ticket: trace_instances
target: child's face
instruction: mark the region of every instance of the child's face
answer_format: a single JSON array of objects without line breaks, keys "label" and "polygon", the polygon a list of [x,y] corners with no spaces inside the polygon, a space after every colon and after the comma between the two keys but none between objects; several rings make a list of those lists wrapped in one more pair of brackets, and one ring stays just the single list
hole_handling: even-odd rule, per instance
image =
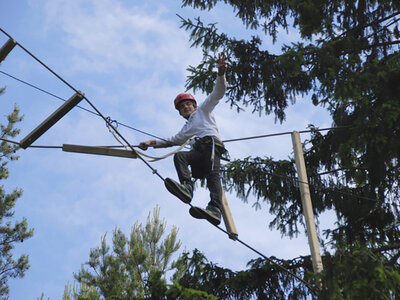
[{"label": "child's face", "polygon": [[179,103],[179,112],[184,118],[188,119],[190,116],[196,109],[197,108],[194,102],[190,100],[186,100]]}]

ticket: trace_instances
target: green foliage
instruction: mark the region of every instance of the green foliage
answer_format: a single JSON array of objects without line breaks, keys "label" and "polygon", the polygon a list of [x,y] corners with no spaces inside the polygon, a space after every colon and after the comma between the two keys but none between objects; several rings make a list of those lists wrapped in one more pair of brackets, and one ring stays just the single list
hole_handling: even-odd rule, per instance
[{"label": "green foliage", "polygon": [[183,288],[180,284],[175,281],[174,282],[169,288],[169,289],[166,294],[167,298],[165,299],[169,299],[173,300],[177,299],[182,300],[217,300],[218,298],[212,295],[207,294],[206,292],[193,289],[189,288]]},{"label": "green foliage", "polygon": [[[41,298],[37,298],[37,300],[44,300],[45,298],[44,299],[45,296],[43,292],[40,297]],[[50,298],[47,298],[47,300],[50,300]]]},{"label": "green foliage", "polygon": [[[332,129],[323,135],[313,124],[311,140],[305,142],[304,151],[314,212],[317,218],[326,210],[333,210],[338,218],[335,226],[325,232],[325,279],[322,299],[361,299],[366,298],[387,299],[399,292],[400,222],[399,190],[400,166],[400,32],[400,2],[384,0],[339,1],[295,0],[276,1],[196,0],[182,0],[183,5],[209,11],[220,2],[232,7],[246,28],[257,30],[248,40],[239,40],[219,31],[216,24],[204,24],[200,18],[194,21],[182,18],[182,27],[189,32],[192,45],[203,49],[203,61],[197,66],[190,66],[187,87],[207,91],[211,88],[213,58],[216,52],[225,51],[229,59],[227,98],[233,107],[252,106],[254,112],[272,114],[282,123],[285,119],[285,111],[298,95],[307,95],[313,104],[326,108],[332,117]],[[293,159],[275,161],[271,158],[250,157],[228,163],[224,170],[224,186],[235,191],[246,202],[250,194],[255,196],[255,209],[265,204],[275,217],[269,226],[277,228],[285,235],[292,236],[299,233],[304,225]],[[289,45],[283,45],[280,53],[271,54],[263,45],[263,41],[277,42],[282,31],[297,29],[302,39]],[[344,275],[358,272],[353,281]],[[369,279],[373,284],[366,286]]]},{"label": "green foliage", "polygon": [[[283,272],[273,264],[267,261],[260,259],[253,260],[248,263],[248,269],[240,272],[234,272],[228,269],[219,267],[208,261],[202,253],[195,249],[190,257],[189,253],[184,253],[177,262],[179,272],[176,273],[174,279],[180,284],[186,287],[204,291],[214,295],[219,299],[306,299],[309,295],[309,291],[307,287],[300,283],[292,276],[287,273]],[[284,267],[300,276],[311,269],[311,263],[308,258],[300,258],[288,261],[271,258]]]},{"label": "green foliage", "polygon": [[101,294],[107,299],[141,299],[151,297],[157,297],[165,293],[167,288],[166,281],[163,277],[165,272],[171,268],[171,257],[180,248],[180,243],[177,239],[177,229],[174,227],[171,232],[162,240],[165,230],[165,221],[159,219],[159,209],[155,208],[153,214],[153,219],[149,214],[147,222],[145,226],[135,223],[133,227],[129,239],[120,230],[116,228],[113,233],[113,243],[112,252],[106,241],[106,236],[102,238],[101,246],[91,250],[89,262],[85,264],[90,267],[87,269],[83,266],[79,273],[74,276],[79,283],[98,289]]},{"label": "green foliage", "polygon": [[[16,278],[23,277],[26,271],[29,267],[29,263],[28,256],[24,254],[15,259],[12,252],[16,244],[20,243],[29,238],[33,235],[33,230],[28,228],[27,220],[24,218],[20,221],[12,221],[14,214],[13,210],[17,200],[22,196],[22,189],[15,189],[8,194],[3,185],[0,185],[0,297],[7,300],[9,291],[8,282],[9,278]],[[15,124],[21,121],[22,117],[19,114],[19,110],[17,105],[15,105],[13,112],[6,116],[7,120],[7,125],[0,124],[0,155],[0,180],[6,180],[10,174],[7,168],[8,162],[19,159],[15,153],[18,149],[17,145],[9,143],[3,139],[13,138],[18,135],[19,129],[14,128]],[[4,90],[2,88],[0,95]]]},{"label": "green foliage", "polygon": [[181,244],[177,237],[177,230],[174,226],[170,233],[164,238],[166,222],[159,217],[159,208],[154,208],[153,217],[149,214],[146,225],[135,223],[128,239],[117,227],[113,232],[112,249],[106,244],[106,236],[102,237],[101,246],[91,250],[89,260],[75,276],[79,284],[79,288],[67,286],[64,295],[64,300],[103,299],[193,299],[216,299],[204,292],[184,287],[176,282],[171,285],[167,285],[166,273],[177,268],[175,263],[171,261],[172,256],[179,248]]},{"label": "green foliage", "polygon": [[276,226],[283,233],[292,236],[299,234],[301,230],[298,227],[298,222],[304,226],[303,220],[298,220],[298,215],[300,215],[302,207],[300,199],[300,194],[296,180],[296,173],[294,161],[283,160],[274,162],[272,158],[254,158],[248,157],[242,160],[235,160],[225,166],[223,170],[223,179],[227,190],[235,190],[240,198],[246,201],[250,195],[254,195],[256,200],[253,205],[256,209],[260,209],[263,201],[268,201],[270,213],[276,217],[270,224],[271,228]]},{"label": "green foliage", "polygon": [[204,60],[196,67],[191,66],[187,69],[193,74],[188,77],[186,88],[211,92],[216,74],[212,71],[215,64],[215,52],[222,49],[227,52],[229,59],[229,71],[227,75],[228,86],[227,93],[231,105],[240,109],[240,102],[245,106],[253,106],[253,112],[263,112],[267,114],[274,113],[278,121],[282,122],[285,118],[284,110],[288,107],[290,101],[294,104],[297,94],[303,94],[311,88],[313,82],[307,74],[301,71],[300,61],[303,59],[300,54],[278,57],[260,49],[261,41],[259,37],[254,37],[248,42],[242,40],[230,39],[224,34],[218,34],[214,23],[206,27],[199,18],[196,22],[182,19],[182,27],[191,31],[190,37],[193,42],[191,46],[203,46]]},{"label": "green foliage", "polygon": [[93,287],[90,287],[84,283],[77,285],[75,281],[73,286],[70,286],[68,283],[65,287],[64,293],[62,299],[63,300],[70,300],[74,299],[79,300],[96,300],[100,299],[100,295],[97,289]]},{"label": "green foliage", "polygon": [[324,279],[324,286],[327,288],[322,290],[320,296],[323,299],[395,299],[389,296],[398,294],[400,291],[400,274],[378,250],[372,250],[357,244],[355,247],[341,247],[337,249],[335,257],[328,254],[324,259],[324,262],[326,270]]}]

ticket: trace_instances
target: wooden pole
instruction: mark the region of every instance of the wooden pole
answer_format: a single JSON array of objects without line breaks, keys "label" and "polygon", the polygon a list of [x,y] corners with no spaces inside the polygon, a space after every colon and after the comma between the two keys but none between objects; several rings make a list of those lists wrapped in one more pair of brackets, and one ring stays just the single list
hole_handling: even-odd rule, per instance
[{"label": "wooden pole", "polygon": [[301,142],[299,132],[293,131],[291,135],[292,139],[295,156],[296,166],[298,174],[298,178],[302,202],[303,209],[303,213],[305,217],[308,238],[311,254],[314,273],[319,273],[323,271],[323,266],[319,246],[312,206],[307,175],[306,170]]},{"label": "wooden pole", "polygon": [[228,232],[229,236],[230,239],[235,240],[237,239],[238,235],[236,227],[233,220],[232,216],[225,194],[224,189],[222,189],[222,213],[227,232]]},{"label": "wooden pole", "polygon": [[0,50],[0,63],[6,58],[9,53],[10,53],[17,43],[16,41],[11,38],[2,46],[2,48]]},{"label": "wooden pole", "polygon": [[43,134],[49,129],[57,122],[74,107],[84,98],[84,94],[80,92],[77,92],[61,106],[51,115],[30,133],[24,138],[20,141],[20,145],[24,150],[28,147]]},{"label": "wooden pole", "polygon": [[130,150],[114,149],[109,148],[105,147],[90,146],[76,145],[67,144],[63,144],[62,149],[63,151],[70,152],[80,153],[91,154],[99,155],[112,156],[130,158],[136,158],[138,157],[136,153]]}]

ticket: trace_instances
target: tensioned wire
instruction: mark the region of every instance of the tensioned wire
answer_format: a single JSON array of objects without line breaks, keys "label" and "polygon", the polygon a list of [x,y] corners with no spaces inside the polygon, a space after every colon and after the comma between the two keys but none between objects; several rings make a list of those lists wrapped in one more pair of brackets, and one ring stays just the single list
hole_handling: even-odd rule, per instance
[{"label": "tensioned wire", "polygon": [[[261,135],[238,138],[223,140],[223,143],[226,143],[240,141],[256,139],[272,137],[291,134],[293,132],[280,132],[274,133]],[[1,73],[13,79],[40,91],[46,94],[65,102],[67,100],[50,92],[46,90],[14,76],[10,74],[0,70],[0,74]],[[117,127],[120,125],[127,128],[141,133],[158,139],[163,139],[157,136],[120,122],[116,120],[112,120],[107,116],[107,127],[112,123],[116,123]],[[308,133],[318,131],[324,131],[336,129],[339,129],[339,126],[334,128],[326,128],[307,130],[303,130],[297,132],[301,133]],[[101,147],[118,148],[122,147],[126,148],[127,146],[110,130],[114,137],[121,145],[109,146],[98,146]],[[63,146],[37,145],[30,145],[29,148],[48,148],[61,149]],[[101,115],[91,110],[78,105],[76,107],[97,116],[101,116]],[[269,174],[269,175],[287,178],[288,179],[294,179],[287,176],[275,174]],[[18,142],[2,139],[9,142],[19,144]],[[133,147],[138,147],[138,145],[130,145]],[[305,183],[300,181],[296,180],[300,183]]]},{"label": "tensioned wire", "polygon": [[[267,172],[266,174],[272,176],[278,177],[302,184],[311,185],[309,182],[305,182],[300,180],[296,177],[292,177],[278,174],[270,173]],[[376,199],[359,195],[355,195],[350,193],[337,190],[332,190],[332,192],[343,195],[351,196],[357,198],[377,202],[378,200]],[[282,268],[282,266],[274,262],[256,250],[251,248],[252,247],[246,244],[238,238],[233,238],[250,249],[264,257],[266,259]],[[39,146],[31,145],[30,148],[45,148],[62,149],[62,146]],[[370,210],[365,216],[359,218],[356,223],[360,222],[368,216],[372,214],[377,208]],[[0,138],[0,140],[11,143],[19,145],[19,142],[9,140],[4,138]],[[394,206],[398,207],[398,204],[392,203],[383,203],[386,207],[390,208]],[[214,225],[216,227],[230,236],[230,234],[219,226]],[[336,227],[335,231],[345,227],[341,226],[337,228]],[[189,203],[190,206],[193,207],[193,205]],[[295,276],[294,274],[291,275]]]},{"label": "tensioned wire", "polygon": [[[46,90],[28,82],[6,72],[0,70],[0,73],[33,88],[53,97],[65,102],[67,100]],[[225,143],[248,140],[263,138],[278,136],[291,134],[292,132],[288,131],[286,132],[282,132],[253,136],[237,138],[224,140],[221,142]],[[147,132],[125,124],[115,120],[108,119],[107,123],[111,123],[115,122],[118,126],[120,125],[127,128],[149,136],[158,139],[163,140],[163,138]],[[344,128],[346,127],[331,127],[329,128],[325,128],[297,131],[300,133],[308,133],[318,131],[324,131]],[[100,114],[84,107],[77,105],[77,107],[81,109],[94,115],[102,117]],[[110,147],[126,147],[124,146],[107,146]]]},{"label": "tensioned wire", "polygon": [[[58,99],[64,102],[68,101],[67,100],[46,90],[19,78],[6,72],[0,70],[0,73],[28,86],[46,94]],[[152,137],[154,138],[161,139],[162,141],[163,138],[154,135],[149,133],[130,126],[119,122],[117,122],[117,124],[127,128],[138,132]],[[99,114],[89,109],[83,107],[79,105],[75,106],[87,112],[97,116],[101,116]]]},{"label": "tensioned wire", "polygon": [[[152,171],[155,174],[162,180],[165,181],[165,179],[159,174],[157,170],[153,168],[150,164],[137,153],[133,147],[118,130],[114,125],[113,127],[111,120],[107,119],[85,95],[82,95],[85,100],[100,117],[105,121],[109,128],[112,128],[116,135],[123,140],[126,145],[137,155],[139,159],[143,161]],[[16,44],[35,60],[39,63],[49,71],[61,81],[69,87],[76,93],[81,94],[81,92],[79,91],[54,71],[38,58],[18,42],[16,40]],[[8,38],[13,39],[11,35],[10,35],[1,28],[0,27],[0,31],[4,33]]]},{"label": "tensioned wire", "polygon": [[[249,245],[237,237],[232,238],[232,239],[237,241],[249,249],[261,256],[268,261],[280,269],[299,280],[300,281],[308,287],[312,293],[316,294],[316,292],[314,288],[311,284],[300,277],[296,274],[284,267],[254,248]],[[230,237],[231,236],[229,232],[221,227],[217,225],[210,223],[212,225]],[[0,138],[0,140],[18,145],[19,145],[19,142],[12,141],[4,138]],[[37,146],[35,147],[48,148],[61,148],[63,147],[57,146]],[[192,208],[195,207],[190,203],[187,204]],[[33,148],[36,146],[28,146]]]},{"label": "tensioned wire", "polygon": [[[19,78],[6,72],[0,70],[0,73],[9,77],[17,81],[33,88],[53,97],[65,102],[67,100],[48,91]],[[253,136],[230,139],[221,141],[225,143],[256,139],[273,137],[277,136],[288,135],[293,132],[287,131],[286,132],[282,132],[259,135]],[[152,137],[163,140],[164,139],[155,135],[120,122],[116,120],[112,120],[107,116],[107,128],[109,125],[109,123],[116,123],[117,127],[120,125],[127,128]],[[302,133],[318,132],[337,129],[346,128],[348,127],[333,127],[331,128],[326,128],[307,130],[301,130],[297,132]],[[62,149],[62,146],[38,145],[30,145],[29,148],[35,148]],[[369,198],[364,196],[356,195],[339,191],[334,191],[338,193],[377,202],[377,199]],[[119,148],[121,147],[126,148],[127,146],[123,144],[121,140],[110,130],[110,131],[121,145],[104,146],[99,146],[97,147]],[[268,174],[274,176],[295,180],[299,183],[310,184],[305,182],[300,181],[296,178],[289,177],[284,175],[274,174]],[[78,105],[76,107],[81,109],[94,115],[102,117],[101,115],[91,110]],[[1,139],[11,143],[19,144],[18,142],[3,139]],[[133,147],[137,147],[140,145],[130,145]]]},{"label": "tensioned wire", "polygon": [[[296,177],[294,177],[278,174],[266,172],[264,173],[271,176],[277,177],[298,183],[309,185],[313,185],[308,182],[305,182],[300,180]],[[359,195],[355,195],[350,193],[337,190],[332,190],[332,192],[344,195],[350,196],[361,199],[377,202],[377,199]],[[60,146],[42,145],[32,145],[27,148],[33,148],[54,149],[61,149],[64,147]],[[0,138],[0,140],[18,145],[20,145],[20,143],[18,142],[3,138]],[[120,146],[98,146],[101,147],[122,147]],[[134,145],[133,147],[138,147]]]}]

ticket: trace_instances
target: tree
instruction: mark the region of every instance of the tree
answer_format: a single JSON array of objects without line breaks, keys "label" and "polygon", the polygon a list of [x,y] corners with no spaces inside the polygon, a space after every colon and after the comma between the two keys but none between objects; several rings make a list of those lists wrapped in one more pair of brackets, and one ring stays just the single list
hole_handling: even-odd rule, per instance
[{"label": "tree", "polygon": [[74,283],[73,287],[72,287],[68,284],[66,285],[62,299],[63,300],[79,299],[80,300],[95,300],[100,299],[100,294],[98,290],[94,287],[88,287],[85,283],[81,283],[78,287],[75,282]]},{"label": "tree", "polygon": [[[166,222],[159,217],[159,208],[155,207],[152,218],[150,213],[144,226],[136,222],[133,227],[129,239],[117,228],[113,231],[112,249],[107,245],[106,235],[102,238],[101,245],[91,250],[89,261],[83,265],[81,270],[74,276],[79,285],[72,287],[67,285],[62,299],[68,300],[75,299],[79,300],[112,299],[189,299],[215,299],[215,297],[198,290],[185,288],[176,281],[171,284],[167,284],[166,273],[173,270],[178,274],[178,267],[171,259],[180,247],[181,243],[177,238],[177,228],[173,227],[170,233],[164,238]],[[176,280],[180,277],[175,275]]]},{"label": "tree", "polygon": [[[204,291],[217,297],[217,299],[297,299],[300,297],[306,298],[309,293],[309,289],[292,276],[286,272],[281,272],[280,268],[268,261],[261,259],[256,259],[249,262],[247,270],[235,272],[229,269],[218,266],[208,261],[204,254],[195,249],[190,257],[188,252],[182,254],[177,262],[179,272],[175,274],[174,279],[181,285],[190,288]],[[302,257],[288,261],[272,258],[282,266],[298,275],[302,274],[304,270],[304,266],[310,267],[311,263],[309,257]]]},{"label": "tree", "polygon": [[[15,259],[12,252],[16,244],[22,242],[33,235],[33,230],[28,228],[27,220],[24,217],[22,221],[12,221],[14,213],[13,209],[17,200],[22,196],[22,189],[14,189],[11,193],[7,193],[2,184],[0,187],[0,297],[3,299],[8,299],[9,290],[8,281],[11,278],[23,277],[26,271],[29,267],[29,261],[28,256],[23,254],[19,258]],[[15,137],[19,133],[19,129],[14,128],[15,124],[21,121],[22,117],[19,114],[19,109],[16,104],[12,113],[6,116],[7,120],[7,125],[0,124],[0,136],[2,140],[0,142],[0,180],[6,180],[10,174],[7,168],[8,162],[18,159],[15,153],[18,149],[17,145],[8,143],[5,139]],[[4,88],[0,90],[0,94],[4,93]]]},{"label": "tree", "polygon": [[[324,287],[321,291],[326,298],[362,298],[367,291],[370,297],[388,298],[400,292],[399,272],[400,242],[399,202],[400,154],[400,38],[400,2],[383,0],[331,1],[297,0],[285,1],[182,0],[183,5],[209,11],[220,2],[232,6],[237,16],[247,28],[258,30],[259,36],[254,35],[248,40],[238,40],[218,31],[217,24],[204,24],[200,18],[193,20],[182,18],[182,27],[189,31],[192,45],[203,49],[203,61],[197,66],[188,68],[191,72],[186,88],[210,92],[214,76],[213,71],[215,52],[225,51],[230,61],[227,96],[233,107],[252,106],[255,112],[275,115],[276,121],[285,122],[285,111],[298,95],[307,96],[313,104],[326,108],[332,117],[332,129],[323,135],[314,125],[309,126],[314,131],[304,147],[314,211],[317,218],[322,212],[333,209],[337,216],[337,227],[325,231],[325,240],[331,246],[324,248]],[[300,196],[297,188],[294,159],[276,161],[271,158],[249,157],[242,160],[236,160],[226,165],[224,175],[225,187],[235,190],[239,197],[246,199],[251,193],[256,196],[256,208],[267,202],[275,218],[269,226],[277,228],[285,235],[294,236],[304,229]],[[301,40],[290,45],[283,45],[279,54],[272,54],[262,48],[262,40],[277,41],[280,32],[291,28],[299,31]],[[349,281],[347,275],[356,270],[369,277],[355,276]]]}]

